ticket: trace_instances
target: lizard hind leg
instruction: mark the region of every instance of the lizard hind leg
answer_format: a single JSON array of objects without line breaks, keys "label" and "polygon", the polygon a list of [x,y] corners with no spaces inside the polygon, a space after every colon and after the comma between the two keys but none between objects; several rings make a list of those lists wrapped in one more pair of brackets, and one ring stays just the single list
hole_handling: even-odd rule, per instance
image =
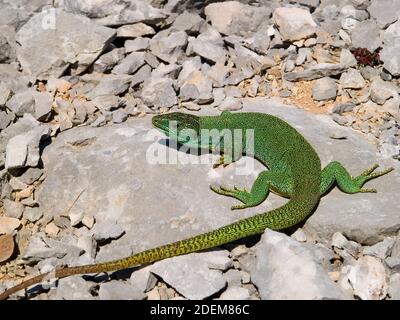
[{"label": "lizard hind leg", "polygon": [[267,171],[264,171],[259,174],[250,191],[236,187],[235,185],[232,190],[223,186],[218,187],[210,186],[211,190],[219,194],[232,197],[242,202],[242,205],[236,205],[231,207],[232,210],[238,209],[242,209],[256,206],[262,203],[267,197],[270,191],[272,190],[284,196],[289,196],[292,192],[292,185],[289,178],[284,173],[271,170]]},{"label": "lizard hind leg", "polygon": [[370,180],[386,174],[392,171],[394,168],[389,168],[379,172],[374,172],[378,167],[377,163],[371,167],[363,171],[359,176],[352,177],[340,162],[335,161],[330,163],[322,170],[321,175],[321,185],[320,190],[321,194],[326,193],[334,183],[336,181],[339,188],[343,192],[352,194],[357,193],[377,192],[377,189],[367,189],[361,188],[365,183]]}]

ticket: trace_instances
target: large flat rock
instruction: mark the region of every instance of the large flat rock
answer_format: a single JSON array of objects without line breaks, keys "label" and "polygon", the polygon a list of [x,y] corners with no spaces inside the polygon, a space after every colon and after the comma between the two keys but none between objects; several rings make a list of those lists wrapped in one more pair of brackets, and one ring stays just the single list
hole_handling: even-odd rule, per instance
[{"label": "large flat rock", "polygon": [[[47,177],[37,192],[38,201],[46,216],[67,215],[76,223],[85,216],[95,216],[96,223],[117,224],[124,228],[125,234],[107,246],[107,251],[116,253],[113,258],[215,229],[229,223],[281,205],[287,201],[273,194],[259,207],[231,212],[230,207],[238,202],[233,199],[215,194],[209,188],[210,183],[232,186],[249,187],[263,166],[249,157],[225,168],[212,169],[212,163],[194,164],[189,162],[199,162],[200,157],[167,147],[165,137],[152,128],[150,117],[132,119],[122,124],[98,128],[86,127],[75,128],[59,135],[52,144],[45,149],[42,157],[47,173]],[[399,203],[396,198],[400,179],[397,171],[368,183],[379,190],[379,194],[366,194],[346,195],[335,189],[323,198],[315,213],[309,218],[305,225],[306,230],[322,241],[328,242],[333,232],[340,231],[351,239],[367,243],[376,242],[385,235],[394,233],[400,228]],[[349,129],[338,126],[326,116],[315,116],[297,108],[285,106],[276,101],[256,98],[244,100],[244,111],[254,111],[275,114],[292,124],[313,144],[320,155],[324,165],[334,159],[342,162],[352,173],[356,174],[377,161],[384,162],[376,158],[375,148],[360,135]],[[179,163],[155,163],[155,151],[168,153],[175,159],[179,156]],[[346,140],[335,140],[328,137],[332,134],[346,136]],[[214,109],[203,109],[201,113],[218,114]],[[111,258],[107,255],[102,255],[106,261]],[[392,161],[386,161],[386,165],[393,165]],[[114,251],[114,246],[123,249]]]}]

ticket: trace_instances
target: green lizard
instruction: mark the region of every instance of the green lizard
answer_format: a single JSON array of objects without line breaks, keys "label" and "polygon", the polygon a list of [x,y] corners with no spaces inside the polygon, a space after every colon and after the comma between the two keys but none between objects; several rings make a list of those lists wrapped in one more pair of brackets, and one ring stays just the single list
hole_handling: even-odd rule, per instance
[{"label": "green lizard", "polygon": [[[252,156],[264,164],[269,169],[259,174],[250,191],[235,187],[231,189],[222,186],[218,187],[211,186],[212,190],[219,194],[235,198],[243,204],[231,207],[237,209],[255,206],[263,202],[271,191],[290,199],[286,204],[276,209],[247,218],[238,221],[209,232],[141,252],[125,258],[108,262],[74,267],[61,267],[50,273],[41,274],[9,289],[0,295],[0,299],[5,299],[11,294],[35,284],[40,283],[48,277],[61,278],[73,275],[106,272],[128,268],[221,245],[245,237],[262,233],[265,228],[280,230],[296,225],[306,218],[318,204],[320,197],[324,194],[336,183],[341,190],[347,193],[376,192],[376,189],[363,189],[362,186],[369,180],[390,172],[394,168],[372,173],[379,165],[375,165],[353,178],[339,162],[330,162],[322,171],[319,157],[313,148],[300,133],[284,121],[271,115],[259,113],[236,113],[224,112],[219,116],[198,116],[182,113],[173,113],[153,116],[152,124],[172,139],[176,139],[179,143],[191,146],[224,151],[217,165],[227,165],[239,159],[248,148],[246,135],[242,134],[241,141],[235,141],[231,144],[224,143],[224,138],[213,140],[209,138],[202,141],[201,129],[227,131],[232,133],[234,129],[244,130],[252,129],[254,134]],[[177,126],[170,126],[172,120]],[[189,128],[193,134],[187,134]],[[241,145],[241,150],[235,150]]]}]

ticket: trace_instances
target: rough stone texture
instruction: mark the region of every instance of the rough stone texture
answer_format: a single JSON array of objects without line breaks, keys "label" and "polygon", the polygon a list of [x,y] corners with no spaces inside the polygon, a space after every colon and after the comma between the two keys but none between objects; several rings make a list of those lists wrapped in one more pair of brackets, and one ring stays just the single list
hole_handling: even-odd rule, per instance
[{"label": "rough stone texture", "polygon": [[346,299],[344,292],[330,279],[320,263],[314,257],[310,250],[305,246],[285,235],[268,229],[263,235],[260,242],[256,246],[256,263],[252,275],[252,281],[259,289],[260,295],[262,299],[272,300],[303,299]]},{"label": "rough stone texture", "polygon": [[381,60],[384,62],[384,68],[388,70],[393,76],[400,76],[400,56],[397,54],[400,49],[400,19],[396,22],[388,27],[384,34],[384,45],[380,55]]},{"label": "rough stone texture", "polygon": [[81,254],[83,250],[75,246],[69,238],[68,243],[64,243],[60,241],[50,239],[43,235],[43,233],[37,233],[31,237],[28,244],[23,253],[22,259],[28,264],[35,263],[45,259],[57,257],[58,258],[62,258],[68,255],[76,259]]},{"label": "rough stone texture", "polygon": [[100,285],[99,294],[99,299],[102,300],[141,300],[145,298],[145,294],[133,286],[131,284],[117,281],[113,281],[105,283]]},{"label": "rough stone texture", "polygon": [[394,273],[396,274],[392,274],[390,278],[390,285],[388,291],[388,293],[391,299],[394,300],[400,300],[400,273]]},{"label": "rough stone texture", "polygon": [[6,152],[6,156],[5,165],[6,169],[12,169],[26,167],[36,167],[40,159],[40,145],[41,141],[49,137],[50,132],[50,128],[46,126],[40,126],[33,129],[24,134],[18,135],[10,139],[7,145]]},{"label": "rough stone texture", "polygon": [[93,70],[97,72],[102,72],[109,71],[125,57],[125,49],[123,48],[117,48],[100,56],[95,62],[93,66]]},{"label": "rough stone texture", "polygon": [[358,70],[351,68],[347,71],[348,72],[343,73],[340,78],[340,85],[344,88],[357,89],[361,89],[365,87],[365,81],[361,74]]},{"label": "rough stone texture", "polygon": [[39,92],[33,89],[28,90],[17,93],[9,99],[6,105],[14,114],[18,116],[22,116],[26,113],[31,113],[37,120],[44,121],[48,120],[51,112],[52,108],[53,97],[49,93],[45,92]]},{"label": "rough stone texture", "polygon": [[112,73],[117,74],[132,74],[136,72],[140,67],[144,65],[145,61],[145,53],[139,52],[132,52],[123,59],[122,59],[120,63],[113,68]]},{"label": "rough stone texture", "polygon": [[337,248],[342,249],[349,253],[353,256],[356,257],[360,250],[361,245],[353,241],[350,241],[345,238],[340,232],[335,232],[332,237],[332,241],[331,243],[332,247],[336,247]]},{"label": "rough stone texture", "polygon": [[161,278],[185,297],[189,299],[204,299],[214,294],[224,288],[226,283],[220,271],[209,269],[207,262],[202,259],[201,254],[197,253],[176,257],[156,262],[151,269],[151,272],[161,277]]},{"label": "rough stone texture", "polygon": [[202,71],[193,71],[185,80],[182,84],[180,88],[180,96],[184,101],[189,100],[194,100],[195,103],[199,103],[201,104],[213,101],[212,100],[212,83],[208,77],[206,77]]},{"label": "rough stone texture", "polygon": [[145,104],[149,106],[153,106],[157,108],[163,108],[161,107],[169,108],[178,103],[175,91],[173,87],[172,80],[168,78],[152,78],[148,81],[145,81],[142,92],[141,91],[141,96]]},{"label": "rough stone texture", "polygon": [[383,105],[388,99],[393,98],[397,98],[399,95],[399,91],[398,87],[394,84],[390,82],[385,81],[379,78],[377,78],[372,81],[371,86],[371,90],[370,94],[371,100],[381,105]]},{"label": "rough stone texture", "polygon": [[[87,18],[79,15],[75,15],[58,9],[49,12],[45,11],[36,14],[17,32],[16,39],[20,45],[17,48],[17,57],[24,71],[40,79],[45,79],[51,76],[59,77],[72,64],[77,63],[78,67],[71,72],[79,73],[86,69],[99,55],[112,39],[115,35],[115,31],[109,28],[101,26]],[[90,42],[86,37],[90,33]],[[45,55],[46,59],[42,59]]]},{"label": "rough stone texture", "polygon": [[3,205],[5,213],[6,216],[9,217],[19,219],[21,218],[24,210],[24,206],[19,202],[16,202],[9,199],[4,199],[3,201]]},{"label": "rough stone texture", "polygon": [[283,40],[288,40],[293,41],[303,39],[313,35],[316,31],[317,24],[316,24],[308,10],[297,8],[281,7],[283,8],[278,8],[274,11],[273,18],[274,22],[278,27]]},{"label": "rough stone texture", "polygon": [[331,78],[327,77],[325,77],[314,81],[313,85],[312,92],[313,99],[318,101],[334,99],[336,97],[337,93],[337,85],[335,80]]},{"label": "rough stone texture", "polygon": [[183,54],[183,50],[186,46],[188,41],[188,37],[185,31],[175,31],[163,30],[155,35],[150,41],[150,49],[153,54],[162,60],[172,64],[176,62]]},{"label": "rough stone texture", "polygon": [[58,280],[57,290],[51,290],[49,295],[49,299],[60,300],[92,300],[95,298],[91,295],[90,291],[96,284],[85,280],[81,276],[77,275],[78,276],[73,276],[66,278]]},{"label": "rough stone texture", "polygon": [[380,34],[380,29],[373,20],[366,20],[357,24],[355,28],[352,31],[351,38],[353,47],[367,48],[371,53],[381,46],[382,40]]},{"label": "rough stone texture", "polygon": [[250,299],[250,297],[249,290],[245,288],[239,287],[231,287],[233,288],[229,288],[225,291],[223,293],[220,297],[219,299],[224,300],[246,300]]},{"label": "rough stone texture", "polygon": [[25,219],[31,222],[35,222],[39,220],[43,215],[43,213],[39,207],[26,207],[24,211],[24,215],[23,215]]},{"label": "rough stone texture", "polygon": [[372,246],[366,247],[364,247],[363,252],[364,255],[370,255],[374,256],[383,260],[387,258],[387,257],[391,255],[392,249],[395,243],[395,239],[387,238],[386,239]]},{"label": "rough stone texture", "polygon": [[100,24],[111,26],[118,26],[142,22],[145,23],[156,23],[166,18],[166,14],[161,10],[153,7],[148,0],[120,1],[117,6],[114,0],[103,0],[101,1],[85,0],[77,2],[74,0],[66,0],[64,1],[58,1],[58,6],[63,8],[67,11],[88,16]]},{"label": "rough stone texture", "polygon": [[290,81],[312,80],[330,76],[341,74],[347,70],[348,66],[341,64],[321,63],[316,65],[302,71],[297,71],[289,72],[284,74],[284,79]]},{"label": "rough stone texture", "polygon": [[151,265],[139,269],[139,270],[133,272],[130,278],[130,282],[133,287],[136,288],[142,292],[146,292],[152,289],[156,284],[158,280],[151,271],[152,265]]},{"label": "rough stone texture", "polygon": [[185,11],[175,18],[174,22],[171,27],[173,30],[184,31],[185,31],[190,34],[192,33],[196,33],[200,32],[200,30],[205,20],[201,18],[198,14]]},{"label": "rough stone texture", "polygon": [[375,18],[380,27],[385,28],[390,24],[394,22],[399,18],[400,8],[400,2],[396,0],[371,0],[371,4],[368,8],[368,12],[370,13],[373,18]]},{"label": "rough stone texture", "polygon": [[124,92],[129,88],[131,80],[132,80],[132,76],[122,74],[116,75],[111,74],[109,75],[105,75],[94,89],[90,91],[87,95],[89,98],[94,99],[95,97],[109,95],[118,95]]},{"label": "rough stone texture", "polygon": [[387,294],[389,282],[389,278],[387,274],[384,266],[380,260],[374,257],[368,256],[364,256],[359,259],[354,266],[350,269],[348,277],[351,284],[354,290],[354,294],[364,300],[379,300],[384,298]]},{"label": "rough stone texture", "polygon": [[231,35],[246,36],[253,32],[258,30],[260,25],[267,19],[268,19],[272,12],[271,9],[266,6],[259,7],[251,6],[241,3],[238,1],[228,1],[224,2],[218,2],[207,5],[204,11],[207,20],[211,22],[212,26],[222,34]]},{"label": "rough stone texture", "polygon": [[225,60],[227,52],[222,46],[221,44],[211,41],[198,38],[190,38],[187,53],[193,52],[202,57],[211,61],[216,62],[220,60]]},{"label": "rough stone texture", "polygon": [[142,38],[140,37],[133,40],[127,40],[124,45],[127,53],[131,52],[147,50],[149,48],[150,44],[150,40],[147,38]]},{"label": "rough stone texture", "polygon": [[117,31],[117,37],[130,38],[134,38],[146,36],[155,34],[155,30],[150,26],[147,25],[143,23],[138,23],[134,24],[130,24],[124,25],[118,28]]},{"label": "rough stone texture", "polygon": [[15,117],[16,116],[12,113],[7,113],[3,111],[0,111],[0,130],[3,130],[9,126]]},{"label": "rough stone texture", "polygon": [[[211,169],[214,161],[202,165],[157,163],[157,148],[161,157],[164,152],[171,155],[171,161],[177,157],[187,162],[192,161],[199,162],[201,158],[165,147],[165,138],[154,131],[149,132],[151,117],[129,120],[122,124],[100,128],[75,128],[59,135],[55,141],[45,149],[42,158],[48,175],[37,191],[37,199],[46,216],[61,215],[74,203],[69,213],[93,215],[98,222],[112,218],[124,226],[126,233],[119,239],[113,242],[108,247],[127,245],[135,252],[161,244],[170,242],[213,229],[242,218],[282,205],[286,201],[272,193],[267,200],[258,207],[232,212],[229,208],[236,202],[232,199],[215,194],[209,190],[209,184],[237,185],[249,188],[263,166],[247,158],[225,168]],[[349,195],[334,189],[322,199],[315,213],[307,220],[304,230],[315,238],[327,242],[335,231],[340,231],[350,239],[372,244],[382,239],[386,235],[392,235],[399,229],[397,192],[392,186],[400,183],[397,170],[368,184],[378,189],[379,194],[361,194]],[[313,116],[295,108],[285,107],[275,100],[257,99],[243,99],[243,110],[271,113],[285,119],[303,133],[316,149],[324,166],[331,160],[340,160],[353,175],[377,162],[384,164],[382,159],[376,159],[376,148],[350,129],[341,127],[333,122],[329,116]],[[333,131],[348,138],[343,140],[334,140],[329,138]],[[154,195],[166,191],[169,197],[163,197],[163,201],[154,201]],[[241,168],[246,173],[235,175],[235,170]],[[387,160],[385,166],[397,164]],[[187,183],[188,179],[196,181],[195,185]],[[188,195],[184,198],[180,197],[183,191]],[[164,176],[175,177],[173,182]],[[250,171],[244,170],[247,164]],[[160,232],[154,233],[155,228]]]}]

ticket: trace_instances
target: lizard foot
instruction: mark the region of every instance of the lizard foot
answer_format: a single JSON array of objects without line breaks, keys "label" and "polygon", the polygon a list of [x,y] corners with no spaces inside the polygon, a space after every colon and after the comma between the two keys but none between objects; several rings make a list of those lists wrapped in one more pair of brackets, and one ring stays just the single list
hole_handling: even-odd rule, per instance
[{"label": "lizard foot", "polygon": [[221,155],[217,161],[213,165],[213,167],[214,169],[222,165],[224,167],[225,167],[230,163],[228,162],[227,162],[225,157],[223,156],[225,155]]},{"label": "lizard foot", "polygon": [[394,170],[394,169],[395,168],[391,167],[382,171],[373,173],[379,166],[380,165],[376,164],[375,165],[365,171],[360,175],[366,177],[367,181],[374,178],[384,175]]},{"label": "lizard foot", "polygon": [[380,165],[376,164],[369,168],[364,171],[358,176],[352,179],[355,184],[356,188],[358,188],[359,189],[355,192],[366,193],[377,193],[377,190],[373,188],[371,189],[363,189],[362,186],[368,181],[375,178],[386,174],[390,172],[395,168],[391,167],[382,171],[373,173],[379,166]]},{"label": "lizard foot", "polygon": [[[252,198],[250,193],[244,189],[240,189],[234,185],[234,189],[230,189],[223,186],[218,187],[212,186],[210,186],[211,190],[212,190],[217,193],[223,195],[233,197],[238,200],[245,204],[245,205],[252,202]],[[237,209],[239,208],[234,208]]]}]

